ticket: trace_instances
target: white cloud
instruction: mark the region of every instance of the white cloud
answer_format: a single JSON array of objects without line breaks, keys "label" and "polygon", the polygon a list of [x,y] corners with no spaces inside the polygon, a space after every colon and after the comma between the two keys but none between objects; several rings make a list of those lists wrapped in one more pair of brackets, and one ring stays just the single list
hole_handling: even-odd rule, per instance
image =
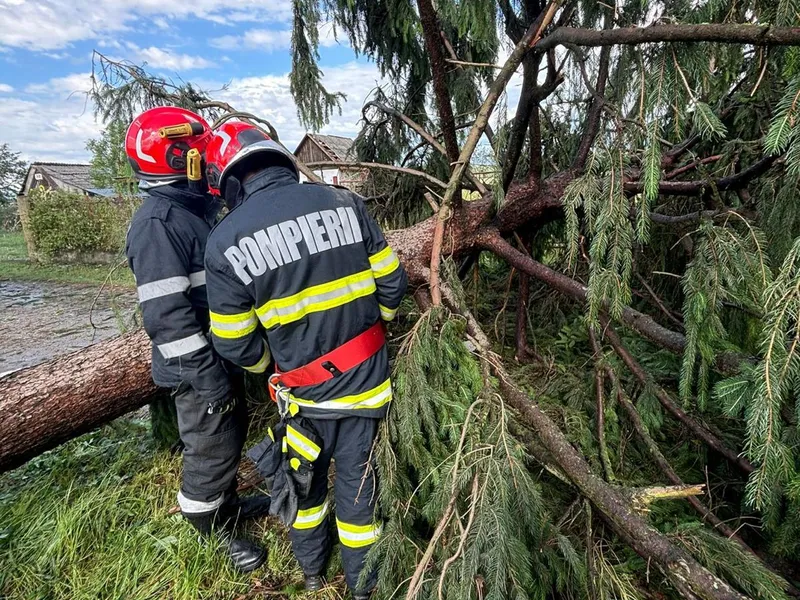
[{"label": "white cloud", "polygon": [[284,23],[291,17],[291,0],[237,0],[235,8],[231,8],[229,0],[194,0],[191,4],[191,10],[184,10],[182,5],[161,0],[0,0],[0,47],[16,47],[34,50],[53,50],[63,48],[76,41],[101,38],[113,33],[127,30],[143,19],[150,28],[152,20],[181,21],[193,17],[228,25],[245,22],[267,23],[272,22]]},{"label": "white cloud", "polygon": [[[104,127],[94,119],[93,106],[84,94],[73,93],[89,89],[90,84],[87,73],[77,73],[25,88],[28,97],[0,95],[0,123],[4,123],[3,138],[14,150],[22,152],[27,161],[48,160],[71,162],[88,161],[89,155],[85,148],[86,141],[99,135]],[[295,105],[290,93],[288,74],[232,79],[224,90],[214,94],[216,98],[229,102],[237,109],[255,113],[269,120],[279,132],[282,141],[293,150],[305,133],[297,117]],[[375,64],[352,63],[325,69],[324,83],[329,90],[344,91],[349,97],[342,107],[342,116],[335,115],[331,124],[323,128],[322,132],[354,137],[357,132],[363,101],[381,77]],[[197,81],[206,89],[221,89],[221,82]]]},{"label": "white cloud", "polygon": [[140,48],[133,44],[128,44],[129,48],[133,53],[133,61],[139,63],[145,63],[149,66],[156,69],[165,69],[175,71],[185,71],[215,67],[214,63],[199,56],[195,56],[173,52],[172,50],[160,48],[153,46],[145,48]]},{"label": "white cloud", "polygon": [[323,22],[318,25],[319,41],[320,46],[325,47],[329,47],[347,43],[347,36],[341,31],[336,31],[333,22]]},{"label": "white cloud", "polygon": [[14,89],[13,87],[7,84],[0,83],[0,93],[11,93],[15,90]]},{"label": "white cloud", "polygon": [[83,73],[76,73],[60,77],[50,79],[48,82],[28,85],[25,89],[25,93],[40,95],[46,95],[58,97],[67,97],[73,95],[80,95],[84,97],[90,91],[92,86],[90,73],[87,72]]},{"label": "white cloud", "polygon": [[210,45],[217,48],[227,50],[248,49],[261,50],[265,52],[270,52],[289,48],[291,44],[291,30],[252,29],[247,31],[242,36],[232,35],[223,36],[210,40]]},{"label": "white cloud", "polygon": [[40,101],[35,101],[12,97],[0,97],[0,122],[5,124],[3,132],[4,140],[16,151],[20,151],[27,161],[44,160],[70,162],[80,162],[88,159],[88,153],[85,148],[85,144],[88,139],[97,137],[102,129],[94,120],[92,107],[86,105],[85,98],[74,96],[68,99],[58,98],[47,98]]},{"label": "white cloud", "polygon": [[[214,47],[225,50],[236,50],[245,49],[260,50],[266,52],[289,49],[291,45],[291,29],[262,29],[247,30],[243,35],[226,35],[211,39],[209,43]],[[347,37],[336,31],[332,22],[323,22],[318,26],[319,38],[319,45],[324,48],[347,43]],[[337,34],[341,38],[337,40]]]},{"label": "white cloud", "polygon": [[[226,88],[218,95],[236,108],[262,116],[271,122],[278,132],[283,143],[293,150],[306,132],[298,120],[295,104],[290,94],[288,74],[233,79]],[[347,93],[347,101],[342,103],[342,115],[335,114],[330,123],[321,130],[325,133],[355,137],[359,129],[358,123],[361,118],[361,109],[366,98],[380,80],[380,73],[374,64],[351,62],[337,67],[325,68],[323,82],[329,91],[341,91]]]}]

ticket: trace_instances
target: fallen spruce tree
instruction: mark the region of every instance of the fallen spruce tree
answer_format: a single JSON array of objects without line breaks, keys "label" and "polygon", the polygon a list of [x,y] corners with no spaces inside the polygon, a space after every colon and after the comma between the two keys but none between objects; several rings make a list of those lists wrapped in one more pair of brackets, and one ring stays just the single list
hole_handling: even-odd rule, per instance
[{"label": "fallen spruce tree", "polygon": [[[418,2],[415,7],[405,2],[328,2],[324,16],[316,3],[294,2],[292,89],[303,120],[316,128],[330,118],[340,98],[324,89],[315,58],[318,24],[325,17],[341,28],[355,48],[371,55],[392,82],[365,103],[356,160],[343,165],[368,172],[363,190],[377,219],[398,227],[387,236],[409,272],[418,309],[399,345],[395,365],[396,400],[376,450],[382,477],[379,500],[388,522],[372,558],[381,570],[381,594],[416,598],[781,598],[793,594],[800,543],[796,398],[800,372],[797,351],[800,298],[798,184],[800,143],[795,128],[800,91],[798,11],[790,3],[623,3],[614,7],[587,2]],[[26,444],[7,418],[0,422],[0,438],[14,440],[0,454],[7,467],[120,411],[113,398],[132,398],[125,408],[146,401],[149,385],[141,356],[109,368],[83,362],[109,348],[143,344],[140,333],[0,379],[0,403],[7,415],[28,385],[84,370],[79,387],[35,388],[18,410],[44,423],[62,406],[94,403],[93,420],[47,429]],[[104,119],[126,119],[140,107],[166,102],[262,122],[181,82],[176,84],[98,55],[95,100]],[[510,81],[522,67],[514,117],[506,121]],[[115,368],[130,373],[113,392],[98,384]],[[515,46],[503,65],[494,65],[501,50],[500,29]]]}]

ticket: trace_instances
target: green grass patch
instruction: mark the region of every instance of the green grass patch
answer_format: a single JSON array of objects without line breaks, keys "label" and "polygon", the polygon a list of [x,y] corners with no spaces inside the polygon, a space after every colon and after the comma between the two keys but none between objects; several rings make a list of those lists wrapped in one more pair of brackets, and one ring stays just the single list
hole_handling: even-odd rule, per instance
[{"label": "green grass patch", "polygon": [[[41,456],[0,479],[0,597],[20,599],[146,599],[251,598],[266,593],[291,598],[302,598],[302,575],[294,559],[284,529],[268,518],[249,525],[248,535],[264,544],[270,554],[267,565],[249,575],[235,573],[213,543],[199,543],[197,534],[181,516],[168,514],[175,503],[180,477],[180,457],[155,449],[145,421],[123,418]],[[330,590],[314,598],[338,598],[341,591]]]},{"label": "green grass patch", "polygon": [[29,281],[45,281],[59,283],[100,285],[108,278],[108,285],[119,287],[134,288],[134,282],[132,274],[127,266],[99,265],[63,264],[41,263],[29,260],[24,238],[21,232],[0,231],[0,280]]}]

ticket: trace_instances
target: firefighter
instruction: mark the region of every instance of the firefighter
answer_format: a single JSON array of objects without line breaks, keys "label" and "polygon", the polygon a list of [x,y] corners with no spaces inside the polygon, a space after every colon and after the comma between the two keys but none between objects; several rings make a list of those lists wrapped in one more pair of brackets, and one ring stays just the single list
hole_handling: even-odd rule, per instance
[{"label": "firefighter", "polygon": [[281,414],[287,419],[284,433],[293,469],[302,469],[300,455],[313,465],[310,487],[300,494],[290,532],[293,551],[304,572],[307,590],[319,590],[331,547],[329,535],[328,469],[331,459],[336,460],[335,517],[346,580],[356,600],[368,598],[376,582],[376,572],[363,573],[366,553],[380,535],[381,525],[374,514],[377,486],[372,450],[381,418],[385,417],[392,394],[383,322],[394,319],[408,282],[404,270],[359,196],[339,187],[301,184],[293,156],[256,127],[231,121],[216,131],[207,149],[207,176],[211,190],[222,195],[231,210],[213,230],[208,241],[205,259],[213,345],[223,357],[252,372],[263,373],[274,358],[277,373],[270,377]]},{"label": "firefighter", "polygon": [[264,563],[267,554],[260,546],[234,536],[231,531],[237,520],[254,517],[268,512],[268,497],[237,498],[236,475],[247,430],[247,412],[241,375],[231,375],[222,360],[213,350],[207,337],[209,322],[203,261],[206,240],[219,208],[218,202],[202,190],[206,185],[190,186],[187,177],[187,155],[192,148],[202,153],[211,136],[210,126],[197,114],[175,107],[160,107],[145,111],[132,122],[126,133],[125,150],[140,187],[148,195],[133,218],[127,234],[126,255],[135,277],[144,326],[152,342],[152,378],[158,386],[170,388],[176,405],[179,431],[184,450],[182,479],[178,502],[184,517],[205,537],[217,529],[230,559],[237,569],[248,573]]}]

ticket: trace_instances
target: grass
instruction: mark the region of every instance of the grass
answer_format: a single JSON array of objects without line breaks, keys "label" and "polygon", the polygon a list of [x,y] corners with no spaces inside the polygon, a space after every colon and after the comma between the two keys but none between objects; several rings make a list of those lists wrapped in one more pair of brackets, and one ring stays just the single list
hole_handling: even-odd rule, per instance
[{"label": "grass", "polygon": [[[82,284],[101,285],[106,279],[113,267],[109,265],[81,265],[42,263],[29,260],[25,243],[22,233],[17,231],[0,231],[0,281],[6,280],[21,281],[45,281],[70,284]],[[108,280],[110,285],[120,287],[134,287],[133,275],[125,265],[115,269]]]},{"label": "grass", "polygon": [[0,598],[31,599],[112,599],[141,600],[163,598],[186,600],[201,598],[228,598],[240,600],[268,596],[327,599],[342,598],[340,584],[312,597],[301,593],[302,575],[293,557],[284,529],[268,518],[249,525],[249,536],[262,542],[269,552],[268,564],[250,575],[234,573],[214,544],[199,544],[196,533],[180,515],[169,515],[179,486],[180,458],[154,447],[145,421],[123,418],[39,457],[19,469],[0,476]]}]

